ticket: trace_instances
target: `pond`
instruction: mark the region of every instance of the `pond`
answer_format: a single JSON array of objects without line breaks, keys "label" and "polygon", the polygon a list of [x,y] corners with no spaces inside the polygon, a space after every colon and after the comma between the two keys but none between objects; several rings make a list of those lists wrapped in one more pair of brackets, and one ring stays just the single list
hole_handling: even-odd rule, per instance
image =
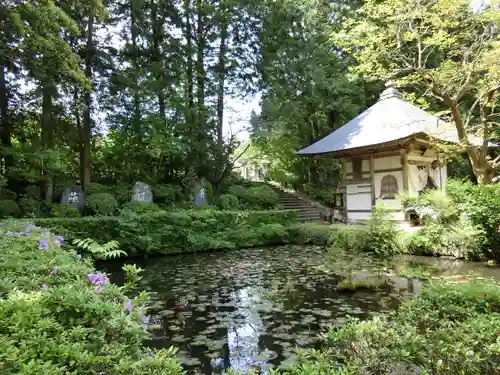
[{"label": "pond", "polygon": [[[319,347],[319,334],[332,325],[341,325],[350,316],[364,319],[396,308],[402,299],[409,298],[420,291],[423,283],[419,278],[396,277],[393,270],[404,273],[415,268],[422,273],[428,272],[450,276],[475,272],[486,277],[500,277],[500,269],[486,267],[479,264],[439,258],[400,257],[388,262],[373,262],[367,258],[357,259],[329,254],[318,246],[285,246],[282,247],[172,256],[135,261],[145,271],[138,289],[149,291],[153,303],[148,310],[152,338],[146,345],[159,348],[174,346],[179,349],[179,356],[189,374],[218,374],[229,368],[244,371],[250,368],[266,373],[267,368],[293,363],[293,355],[295,347]],[[381,277],[381,272],[392,275],[388,278],[391,288],[340,293],[337,289],[338,273],[346,270],[356,278]],[[123,282],[119,261],[102,265],[110,273],[112,280],[118,283]]]}]

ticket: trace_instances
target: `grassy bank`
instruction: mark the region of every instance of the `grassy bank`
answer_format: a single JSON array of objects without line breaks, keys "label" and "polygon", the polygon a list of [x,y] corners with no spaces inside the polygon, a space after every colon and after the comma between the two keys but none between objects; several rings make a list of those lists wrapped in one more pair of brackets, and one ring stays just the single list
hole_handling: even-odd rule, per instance
[{"label": "grassy bank", "polygon": [[286,228],[296,221],[296,211],[244,211],[186,210],[185,211],[165,212],[141,215],[123,216],[102,216],[79,218],[66,218],[38,219],[34,220],[35,224],[49,228],[63,235],[68,239],[81,238],[91,238],[100,243],[104,243],[114,240],[118,241],[121,247],[130,255],[137,255],[141,256],[201,251],[281,244],[286,236]]},{"label": "grassy bank", "polygon": [[156,351],[143,347],[142,343],[149,336],[146,330],[147,312],[145,308],[146,298],[143,294],[132,300],[127,297],[125,288],[111,284],[105,275],[97,273],[90,261],[80,258],[73,249],[64,243],[64,239],[39,228],[30,225],[7,232],[3,229],[0,234],[0,368],[0,374],[77,375],[96,374],[119,375],[123,374],[140,375],[154,374],[180,375],[182,371],[179,360],[175,359],[173,350]]}]

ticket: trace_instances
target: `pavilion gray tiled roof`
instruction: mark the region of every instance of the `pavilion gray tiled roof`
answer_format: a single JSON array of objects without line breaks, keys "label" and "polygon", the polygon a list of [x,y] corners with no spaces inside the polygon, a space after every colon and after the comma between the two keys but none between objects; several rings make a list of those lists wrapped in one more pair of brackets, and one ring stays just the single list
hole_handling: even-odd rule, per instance
[{"label": "pavilion gray tiled roof", "polygon": [[392,83],[388,83],[386,88],[382,93],[379,100],[375,104],[340,128],[334,131],[327,136],[302,150],[296,153],[300,155],[310,155],[337,152],[359,148],[384,144],[402,140],[417,134],[430,136],[443,141],[458,143],[458,138],[455,129],[438,118],[413,105],[402,99],[400,92],[393,87]]}]

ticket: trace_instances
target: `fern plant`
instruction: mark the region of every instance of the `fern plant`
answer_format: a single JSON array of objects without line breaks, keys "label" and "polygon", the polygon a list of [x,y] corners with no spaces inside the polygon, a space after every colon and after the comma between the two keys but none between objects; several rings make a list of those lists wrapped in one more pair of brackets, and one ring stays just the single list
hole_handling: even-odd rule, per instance
[{"label": "fern plant", "polygon": [[100,244],[96,241],[90,238],[84,239],[77,239],[73,240],[73,245],[89,253],[94,257],[100,259],[107,259],[118,258],[123,255],[124,256],[128,255],[122,250],[118,249],[120,243],[116,241],[110,241],[103,245]]}]

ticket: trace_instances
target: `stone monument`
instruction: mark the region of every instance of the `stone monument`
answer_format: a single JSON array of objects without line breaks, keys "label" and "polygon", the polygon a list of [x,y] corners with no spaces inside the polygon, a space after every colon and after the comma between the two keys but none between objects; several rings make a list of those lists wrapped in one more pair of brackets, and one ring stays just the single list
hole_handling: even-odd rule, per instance
[{"label": "stone monument", "polygon": [[151,186],[145,183],[141,182],[136,182],[133,189],[133,192],[131,200],[133,202],[147,202],[152,203],[153,201],[153,194]]},{"label": "stone monument", "polygon": [[84,213],[85,204],[84,193],[82,189],[79,185],[73,185],[72,187],[66,188],[63,192],[61,200],[61,204],[68,204],[77,209],[80,214]]}]

